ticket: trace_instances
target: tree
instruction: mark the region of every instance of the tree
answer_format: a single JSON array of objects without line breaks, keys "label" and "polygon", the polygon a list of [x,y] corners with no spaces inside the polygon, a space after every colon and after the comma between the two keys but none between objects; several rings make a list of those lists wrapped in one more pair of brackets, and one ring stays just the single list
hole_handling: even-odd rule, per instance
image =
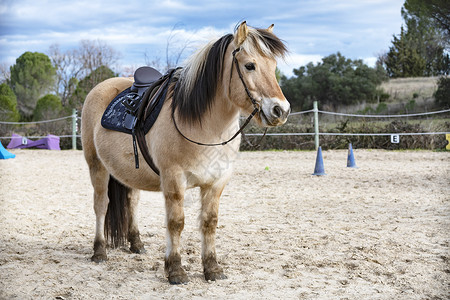
[{"label": "tree", "polygon": [[52,94],[47,94],[39,99],[34,110],[33,114],[33,118],[35,121],[48,120],[57,118],[60,116],[62,109],[61,99],[57,96]]},{"label": "tree", "polygon": [[282,73],[280,69],[278,69],[278,66],[275,71],[275,75],[278,82],[280,82],[282,75]]},{"label": "tree", "polygon": [[0,64],[0,84],[2,83],[9,82],[10,78],[10,68],[8,64],[4,62],[3,62],[1,63]]},{"label": "tree", "polygon": [[119,53],[110,46],[104,42],[100,40],[81,40],[79,48],[74,51],[74,56],[76,57],[77,63],[81,66],[82,70],[81,76],[86,76],[93,73],[96,70],[103,66],[111,68],[114,63],[119,59]]},{"label": "tree", "polygon": [[297,69],[293,69],[294,76],[288,79],[283,73],[280,80],[280,85],[285,96],[289,100],[291,107],[295,110],[304,110],[312,108],[312,102],[314,99],[314,95],[312,89],[312,82],[311,77],[306,75],[306,69],[314,67],[313,63],[309,63],[307,66],[303,66]]},{"label": "tree", "polygon": [[438,88],[435,93],[435,100],[438,105],[443,108],[450,108],[450,78],[446,77],[441,77],[438,82]]},{"label": "tree", "polygon": [[426,60],[425,76],[432,76],[449,74],[450,70],[450,58],[448,54],[450,43],[450,2],[441,0],[406,0],[402,9],[402,16],[408,28],[409,39],[412,44],[411,46],[417,48],[419,53]]},{"label": "tree", "polygon": [[11,88],[5,83],[1,83],[0,86],[0,120],[5,121],[12,122],[16,122],[19,120],[20,116],[17,110],[17,100],[15,95]]},{"label": "tree", "polygon": [[[167,71],[172,68],[175,68],[178,64],[179,63],[183,53],[189,46],[190,42],[189,39],[184,41],[181,44],[180,40],[176,39],[176,31],[177,27],[181,24],[177,23],[173,27],[171,31],[167,40],[166,47],[166,70],[163,71]],[[179,46],[175,49],[171,49],[171,45],[175,44]]]},{"label": "tree", "polygon": [[177,37],[179,33],[178,29],[181,25],[180,23],[176,23],[172,28],[168,36],[166,43],[165,53],[165,57],[164,61],[160,57],[147,54],[147,52],[144,52],[145,64],[154,68],[158,70],[163,73],[167,72],[169,69],[177,67],[180,62],[185,55],[184,53],[191,48],[192,41],[189,39],[184,40]]},{"label": "tree", "polygon": [[447,48],[449,47],[450,37],[450,2],[447,0],[406,0],[402,9],[402,14],[407,15],[411,18],[419,19],[430,23],[430,25],[440,30],[443,38],[442,40],[445,44],[443,45]]},{"label": "tree", "polygon": [[56,95],[60,97],[62,105],[66,106],[68,102],[70,97],[73,93],[79,80],[78,78],[82,72],[82,67],[77,62],[74,51],[70,50],[62,52],[57,44],[50,45],[49,55],[53,65],[56,70],[56,75],[55,86],[54,90]]},{"label": "tree", "polygon": [[112,70],[105,66],[101,66],[95,70],[90,74],[84,78],[78,83],[77,87],[74,92],[70,99],[69,103],[71,108],[75,108],[79,111],[81,111],[84,101],[87,95],[94,86],[103,81],[109,78],[115,77],[116,75]]},{"label": "tree", "polygon": [[401,33],[399,37],[394,36],[393,39],[392,44],[387,55],[385,63],[387,72],[389,77],[395,78],[400,77],[415,77],[424,76],[426,66],[426,62],[424,57],[420,55],[418,48],[412,46],[411,42],[408,38],[402,26],[401,29]]},{"label": "tree", "polygon": [[377,67],[377,69],[371,68],[364,64],[362,60],[355,60],[347,59],[338,52],[323,58],[321,62],[316,65],[312,63],[293,70],[295,76],[289,79],[284,76],[281,79],[281,85],[283,92],[292,105],[296,109],[309,109],[312,105],[312,101],[316,100],[322,103],[336,107],[342,105],[356,104],[362,101],[372,101],[376,99],[377,91],[377,86],[381,83],[385,76],[383,70]]},{"label": "tree", "polygon": [[449,11],[449,6],[448,1],[430,0],[432,1],[416,0],[406,0],[401,12],[405,23],[405,27],[401,26],[401,32],[399,36],[393,36],[393,41],[385,60],[379,56],[379,62],[384,62],[387,71],[390,77],[401,77],[434,76],[448,74],[450,71],[450,58],[448,54],[445,50],[449,43],[448,21],[449,19],[448,14],[443,17],[442,12]]},{"label": "tree", "polygon": [[11,66],[10,71],[10,85],[12,89],[17,97],[18,108],[21,115],[26,119],[30,119],[38,99],[44,94],[50,90],[54,83],[55,77],[55,69],[52,65],[48,56],[42,53],[34,52],[24,52],[16,61],[15,65]]},{"label": "tree", "polygon": [[[50,46],[49,53],[53,64],[56,69],[56,84],[54,89],[56,93],[61,99],[62,105],[66,106],[75,91],[77,85],[80,80],[93,72],[101,66],[105,66],[109,68],[119,59],[120,54],[110,46],[100,40],[81,40],[78,49],[68,50],[64,52],[60,50],[59,46],[55,44]],[[97,82],[97,78],[91,78],[93,82]]]}]

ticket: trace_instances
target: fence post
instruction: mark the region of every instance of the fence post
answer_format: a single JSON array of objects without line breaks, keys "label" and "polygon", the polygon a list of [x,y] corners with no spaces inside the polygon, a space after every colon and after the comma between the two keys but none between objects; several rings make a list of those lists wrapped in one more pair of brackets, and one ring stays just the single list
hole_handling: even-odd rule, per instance
[{"label": "fence post", "polygon": [[73,109],[72,118],[72,149],[75,150],[77,149],[76,144],[77,126],[77,110],[75,109]]},{"label": "fence post", "polygon": [[318,102],[316,101],[313,102],[314,121],[315,139],[315,150],[318,150],[319,146],[319,125],[318,108]]}]

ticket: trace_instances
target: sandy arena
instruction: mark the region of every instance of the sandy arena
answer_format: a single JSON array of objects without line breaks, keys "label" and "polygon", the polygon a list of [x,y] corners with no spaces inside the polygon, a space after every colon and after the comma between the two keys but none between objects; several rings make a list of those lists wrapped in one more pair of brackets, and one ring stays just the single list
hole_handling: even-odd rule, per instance
[{"label": "sandy arena", "polygon": [[323,151],[326,176],[312,176],[316,152],[242,152],[235,168],[235,174],[222,196],[217,234],[217,256],[229,279],[206,283],[202,272],[198,226],[199,203],[197,190],[188,191],[185,202],[186,225],[182,235],[182,260],[191,281],[186,285],[170,286],[164,274],[165,230],[164,202],[161,193],[142,192],[139,221],[142,239],[147,250],[146,255],[131,254],[127,248],[108,249],[109,260],[101,265],[91,262],[95,222],[92,200],[93,191],[82,151],[12,150],[17,158],[0,161],[0,299],[393,299],[450,299],[450,152],[361,150],[354,149],[357,169],[346,168],[347,151]]}]

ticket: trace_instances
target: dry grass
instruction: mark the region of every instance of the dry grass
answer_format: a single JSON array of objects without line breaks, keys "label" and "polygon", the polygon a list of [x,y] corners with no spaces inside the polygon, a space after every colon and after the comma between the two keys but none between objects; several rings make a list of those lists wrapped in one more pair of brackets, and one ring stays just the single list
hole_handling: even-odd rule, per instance
[{"label": "dry grass", "polygon": [[437,85],[438,77],[416,77],[412,78],[403,78],[391,79],[388,81],[381,84],[381,88],[390,95],[389,101],[408,101],[414,98],[414,94],[417,94],[416,98],[423,99],[428,99],[433,97],[433,93],[437,90]]}]

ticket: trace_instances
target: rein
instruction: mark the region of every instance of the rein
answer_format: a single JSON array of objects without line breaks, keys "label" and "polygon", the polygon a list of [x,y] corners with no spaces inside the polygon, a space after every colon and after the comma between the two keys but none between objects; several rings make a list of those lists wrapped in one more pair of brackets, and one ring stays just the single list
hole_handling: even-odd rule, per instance
[{"label": "rein", "polygon": [[[244,128],[248,125],[252,118],[261,110],[260,105],[254,97],[251,94],[244,80],[241,72],[239,67],[239,63],[234,55],[242,49],[238,48],[232,52],[233,57],[233,61],[236,66],[237,71],[240,79],[243,85],[248,97],[249,97],[254,107],[254,109],[250,115],[249,115],[244,123],[234,135],[229,139],[225,141],[218,143],[203,143],[195,141],[185,136],[180,130],[177,125],[174,114],[174,109],[172,112],[172,118],[176,129],[180,135],[188,141],[195,144],[202,146],[223,146],[227,144],[233,140],[241,133],[243,133]],[[266,129],[263,136],[260,141],[261,142],[265,135],[268,129]],[[231,79],[232,71],[231,69],[230,79]]]}]

